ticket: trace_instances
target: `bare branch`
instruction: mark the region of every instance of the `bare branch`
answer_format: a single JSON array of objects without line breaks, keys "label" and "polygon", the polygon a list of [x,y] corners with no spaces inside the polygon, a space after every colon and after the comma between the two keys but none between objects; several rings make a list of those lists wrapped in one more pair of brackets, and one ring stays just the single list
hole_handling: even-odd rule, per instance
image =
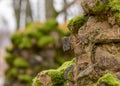
[{"label": "bare branch", "polygon": [[57,13],[62,13],[66,11],[67,7],[68,8],[76,2],[78,0],[75,0],[70,3],[65,5],[63,9]]}]

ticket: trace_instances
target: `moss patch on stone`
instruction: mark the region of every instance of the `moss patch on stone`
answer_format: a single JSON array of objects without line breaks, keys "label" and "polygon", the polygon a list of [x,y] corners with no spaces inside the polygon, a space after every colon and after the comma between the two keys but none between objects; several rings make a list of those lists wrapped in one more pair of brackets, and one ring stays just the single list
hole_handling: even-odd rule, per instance
[{"label": "moss patch on stone", "polygon": [[45,46],[49,44],[54,44],[55,42],[54,38],[49,36],[45,36],[43,37],[39,40],[37,44],[39,45],[37,46],[43,47],[41,46]]},{"label": "moss patch on stone", "polygon": [[24,75],[19,75],[18,78],[19,81],[24,82],[31,82],[32,81],[32,77],[26,74],[22,74]]},{"label": "moss patch on stone", "polygon": [[13,64],[14,59],[14,55],[10,53],[8,53],[5,57],[6,62],[11,65]]},{"label": "moss patch on stone", "polygon": [[120,0],[109,0],[109,4],[108,2],[107,7],[108,8],[112,11],[113,11],[116,18],[116,19],[120,19]]},{"label": "moss patch on stone", "polygon": [[6,76],[8,78],[13,77],[17,77],[18,73],[17,69],[15,68],[11,68],[13,69],[9,69],[5,72],[7,73]]},{"label": "moss patch on stone", "polygon": [[20,49],[27,48],[31,48],[32,47],[32,43],[31,39],[27,37],[23,37],[21,42],[19,46]]},{"label": "moss patch on stone", "polygon": [[90,14],[98,14],[96,15],[107,14],[105,13],[110,14],[112,13],[116,18],[116,19],[120,19],[120,0],[94,0],[92,3],[92,4],[86,1],[87,0],[82,0],[82,5],[84,10],[86,11],[87,9],[87,13]]},{"label": "moss patch on stone", "polygon": [[77,16],[68,21],[67,26],[68,28],[72,33],[77,32],[80,27],[84,25],[87,19],[87,17],[83,15],[78,15],[80,16]]},{"label": "moss patch on stone", "polygon": [[35,39],[41,38],[44,34],[41,32],[37,31],[37,29],[29,29],[27,30],[26,31],[26,36],[32,38],[37,38]]},{"label": "moss patch on stone", "polygon": [[[107,5],[107,1],[104,0],[104,1],[101,1],[101,0],[95,0],[93,1],[93,0],[87,1],[87,0],[82,0],[82,6],[85,12],[89,14],[103,14],[105,10],[106,11],[106,5]],[[92,1],[92,2],[91,2]]]},{"label": "moss patch on stone", "polygon": [[71,69],[68,73],[69,79],[72,80],[73,78],[73,73]]},{"label": "moss patch on stone", "polygon": [[29,64],[25,59],[21,58],[17,58],[13,61],[15,62],[13,63],[15,67],[20,68],[25,68],[29,67]]},{"label": "moss patch on stone", "polygon": [[41,86],[41,84],[38,78],[39,77],[35,77],[33,80],[32,86]]},{"label": "moss patch on stone", "polygon": [[109,0],[107,6],[109,8],[111,8],[109,9],[115,12],[116,11],[120,11],[120,1],[118,0]]},{"label": "moss patch on stone", "polygon": [[12,42],[15,46],[17,46],[21,43],[23,35],[19,32],[17,32],[13,34],[11,38]]},{"label": "moss patch on stone", "polygon": [[101,84],[99,83],[103,83],[103,82],[108,84],[108,86],[120,86],[120,80],[117,79],[117,77],[109,73],[106,74],[98,80],[97,85]]},{"label": "moss patch on stone", "polygon": [[14,47],[12,46],[10,46],[6,48],[6,50],[8,53],[12,53],[14,49]]},{"label": "moss patch on stone", "polygon": [[57,28],[55,27],[58,26],[58,22],[54,19],[48,19],[46,22],[46,24],[49,28],[53,29]]},{"label": "moss patch on stone", "polygon": [[104,10],[105,10],[106,3],[103,4],[102,2],[101,4],[101,0],[96,0],[96,6],[93,8],[92,9],[94,13],[101,12]]},{"label": "moss patch on stone", "polygon": [[[64,79],[64,73],[65,69],[72,65],[74,65],[76,61],[75,58],[73,60],[65,62],[66,63],[62,63],[64,64],[62,65],[57,69],[56,70],[54,69],[43,71],[39,74],[49,75],[51,78],[51,82],[52,80],[51,85],[52,86],[65,86],[65,85],[67,81],[67,80]],[[38,80],[35,76],[35,79],[33,81],[33,86],[37,86],[36,83],[38,83]],[[40,84],[40,81],[39,82]]]}]

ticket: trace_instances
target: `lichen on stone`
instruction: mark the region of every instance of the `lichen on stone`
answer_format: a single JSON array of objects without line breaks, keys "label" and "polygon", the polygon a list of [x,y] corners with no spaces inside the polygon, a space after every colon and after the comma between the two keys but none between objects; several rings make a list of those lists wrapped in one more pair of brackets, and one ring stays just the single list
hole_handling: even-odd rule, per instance
[{"label": "lichen on stone", "polygon": [[77,16],[75,16],[75,17],[68,21],[67,26],[69,30],[73,33],[78,31],[79,28],[84,25],[87,19],[87,16],[81,15]]},{"label": "lichen on stone", "polygon": [[118,80],[116,76],[112,74],[108,73],[106,74],[100,78],[99,79],[96,86],[97,86],[102,83],[105,83],[109,85],[107,86],[120,86],[120,80]]}]

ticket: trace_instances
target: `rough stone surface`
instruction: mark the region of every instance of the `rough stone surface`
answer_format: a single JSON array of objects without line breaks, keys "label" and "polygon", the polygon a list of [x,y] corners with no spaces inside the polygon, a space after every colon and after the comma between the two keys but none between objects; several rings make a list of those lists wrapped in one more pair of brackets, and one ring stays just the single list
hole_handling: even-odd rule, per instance
[{"label": "rough stone surface", "polygon": [[[73,68],[68,66],[66,69],[65,74],[68,74],[69,76],[69,72],[72,71],[73,75],[73,76],[69,82],[64,86],[120,86],[120,22],[119,24],[120,18],[120,0],[82,0],[82,6],[85,13],[85,14],[75,17],[68,22],[68,27],[71,32],[71,36],[69,37],[71,48],[74,51],[76,59],[76,63],[73,67]],[[68,76],[66,76],[62,78],[65,79],[70,79]],[[113,84],[112,82],[113,80]]]},{"label": "rough stone surface", "polygon": [[[120,53],[120,27],[117,21],[116,22],[115,13],[118,12],[119,14],[119,11],[115,10],[117,11],[113,13],[113,10],[111,10],[115,7],[111,7],[110,4],[120,5],[120,2],[117,0],[83,0],[82,3],[82,5],[83,9],[88,16],[88,20],[79,28],[77,33],[72,33],[72,35],[70,37],[70,41],[72,48],[74,51],[76,58],[76,64],[74,67],[74,86],[85,86],[90,85],[88,86],[93,86],[93,84],[97,82],[98,79],[102,76],[107,73],[111,73],[116,75],[117,77],[120,76]],[[69,29],[74,27],[73,25],[72,27],[68,27]],[[99,86],[103,86],[105,85],[101,85]],[[117,8],[118,7],[114,8],[117,9]],[[107,8],[109,8],[108,9],[104,9]],[[78,20],[77,18],[76,22]],[[107,10],[109,9],[109,11]],[[73,19],[75,19],[74,17]],[[74,23],[73,21],[72,23]],[[107,86],[106,84],[105,86]]]}]

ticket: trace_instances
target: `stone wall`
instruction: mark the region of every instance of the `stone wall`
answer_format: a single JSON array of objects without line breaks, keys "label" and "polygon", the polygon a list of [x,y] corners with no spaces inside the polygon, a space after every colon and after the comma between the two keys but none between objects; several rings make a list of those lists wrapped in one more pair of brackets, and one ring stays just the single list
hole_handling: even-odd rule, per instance
[{"label": "stone wall", "polygon": [[[67,84],[52,85],[50,83],[48,86],[119,86],[120,84],[120,1],[118,0],[82,0],[81,6],[82,5],[84,12],[84,13],[75,17],[69,21],[68,22],[68,27],[71,32],[71,36],[69,38],[70,43],[66,43],[69,44],[70,44],[70,48],[67,48],[73,50],[76,58],[76,63],[71,66],[66,67],[65,69],[66,69],[62,75],[63,76],[65,76],[61,78],[64,79]],[[37,80],[34,80],[40,83],[38,85],[33,84],[33,86],[47,86],[40,84],[42,83],[41,76],[40,77],[38,73]],[[44,73],[46,77],[49,76],[49,73]],[[70,72],[71,72],[72,77],[69,76]],[[50,79],[54,80],[54,78],[50,77]],[[66,47],[68,47],[67,44]],[[41,71],[40,74],[42,73]]]},{"label": "stone wall", "polygon": [[69,32],[66,32],[60,28],[55,20],[48,20],[47,22],[43,24],[39,23],[28,23],[24,31],[18,31],[11,37],[12,43],[12,45],[5,50],[7,50],[7,54],[5,58],[6,61],[8,65],[8,67],[6,71],[6,81],[5,86],[31,86],[32,79],[39,71],[48,69],[52,68],[56,68],[61,65],[64,61],[71,59],[73,57],[72,53],[69,52],[69,55],[63,53],[62,47],[61,36],[62,38],[65,34],[69,36]]}]

